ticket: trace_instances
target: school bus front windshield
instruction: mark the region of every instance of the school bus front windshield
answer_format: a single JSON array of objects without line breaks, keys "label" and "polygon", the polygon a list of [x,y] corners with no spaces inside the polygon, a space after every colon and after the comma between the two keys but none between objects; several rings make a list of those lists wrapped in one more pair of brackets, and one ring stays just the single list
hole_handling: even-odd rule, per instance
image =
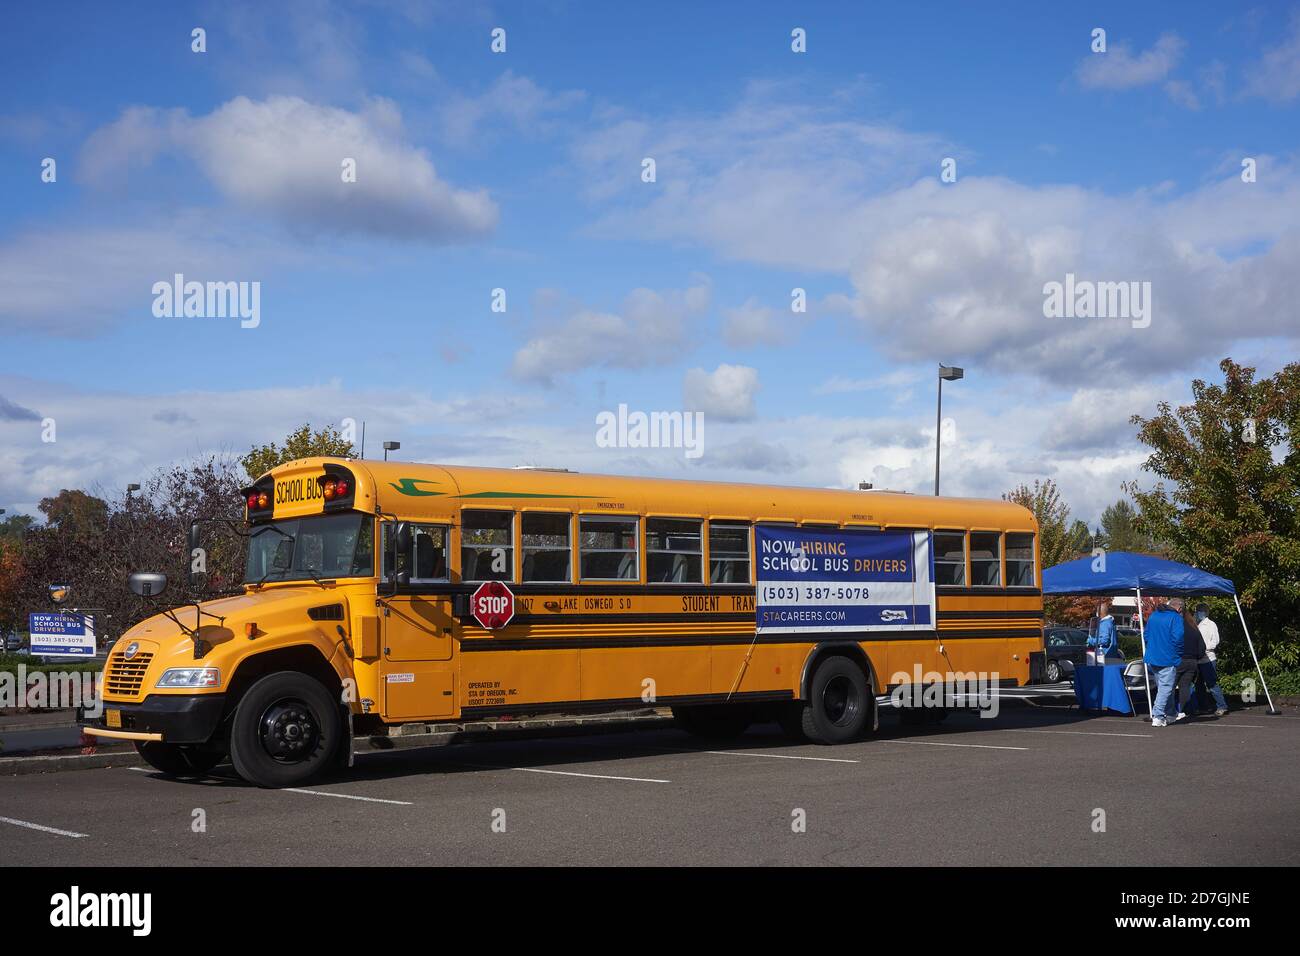
[{"label": "school bus front windshield", "polygon": [[244,582],[249,584],[327,578],[373,576],[373,517],[357,513],[341,513],[280,520],[256,526],[250,535]]}]

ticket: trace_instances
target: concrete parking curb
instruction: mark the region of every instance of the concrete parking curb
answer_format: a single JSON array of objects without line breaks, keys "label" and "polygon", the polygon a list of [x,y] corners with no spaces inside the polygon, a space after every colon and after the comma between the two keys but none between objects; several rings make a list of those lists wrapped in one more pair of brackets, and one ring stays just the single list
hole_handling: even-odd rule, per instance
[{"label": "concrete parking curb", "polygon": [[[470,724],[426,724],[404,725],[393,729],[401,732],[386,736],[356,737],[352,752],[357,755],[421,748],[448,746],[462,743],[629,732],[671,724],[672,716],[651,712],[639,712],[571,718],[543,718]],[[0,757],[0,777],[30,774],[147,765],[133,749],[109,753]]]},{"label": "concrete parking curb", "polygon": [[0,757],[0,776],[11,776],[54,772],[136,766],[144,765],[144,761],[134,750],[109,753],[30,756]]}]

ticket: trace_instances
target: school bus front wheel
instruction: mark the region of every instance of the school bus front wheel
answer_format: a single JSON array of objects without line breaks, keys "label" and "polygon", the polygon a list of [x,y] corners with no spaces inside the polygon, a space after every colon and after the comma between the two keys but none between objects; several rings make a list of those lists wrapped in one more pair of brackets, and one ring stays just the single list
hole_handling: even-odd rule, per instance
[{"label": "school bus front wheel", "polygon": [[138,753],[151,767],[167,776],[178,777],[202,776],[218,764],[224,755],[221,751],[194,745],[173,744],[156,741],[136,741],[135,746]]},{"label": "school bus front wheel", "polygon": [[305,782],[326,768],[339,745],[343,729],[339,710],[327,689],[313,677],[298,672],[280,671],[263,676],[249,688],[237,705],[230,728],[230,755],[237,773],[248,782],[265,787],[287,787]]}]

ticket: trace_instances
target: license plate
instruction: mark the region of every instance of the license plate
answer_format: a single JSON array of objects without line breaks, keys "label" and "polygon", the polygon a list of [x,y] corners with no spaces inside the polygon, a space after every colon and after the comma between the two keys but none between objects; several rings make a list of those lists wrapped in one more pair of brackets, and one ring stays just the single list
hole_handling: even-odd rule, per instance
[{"label": "license plate", "polygon": [[110,728],[120,728],[122,725],[121,711],[110,709],[105,711],[106,722],[106,726]]}]

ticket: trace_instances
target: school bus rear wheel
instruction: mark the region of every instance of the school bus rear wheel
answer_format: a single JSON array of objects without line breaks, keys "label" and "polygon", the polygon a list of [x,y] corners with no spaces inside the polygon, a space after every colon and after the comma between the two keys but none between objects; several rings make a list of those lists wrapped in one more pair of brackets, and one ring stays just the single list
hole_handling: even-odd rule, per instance
[{"label": "school bus rear wheel", "polygon": [[803,734],[810,741],[820,744],[835,744],[848,742],[859,738],[867,727],[874,701],[869,694],[865,674],[857,663],[843,656],[830,656],[819,662],[810,683],[808,698],[804,701],[801,721]]},{"label": "school bus rear wheel", "polygon": [[302,783],[324,770],[340,740],[340,716],[329,692],[319,681],[307,675],[293,672],[278,672],[264,676],[251,686],[237,706],[231,727],[230,748],[232,761],[241,778],[263,787],[285,787]]}]

